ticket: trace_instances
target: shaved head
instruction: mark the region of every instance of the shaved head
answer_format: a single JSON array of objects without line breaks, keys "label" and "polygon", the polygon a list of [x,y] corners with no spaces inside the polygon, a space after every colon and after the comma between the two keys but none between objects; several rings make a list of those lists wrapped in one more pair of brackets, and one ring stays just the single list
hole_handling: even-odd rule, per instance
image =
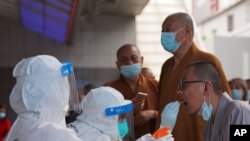
[{"label": "shaved head", "polygon": [[176,21],[178,24],[183,25],[189,25],[192,29],[192,33],[194,34],[193,22],[191,17],[186,13],[180,12],[176,13],[175,13],[168,16],[165,20],[166,21]]},{"label": "shaved head", "polygon": [[117,61],[122,51],[128,48],[134,48],[138,53],[140,56],[140,52],[137,46],[133,44],[126,44],[122,45],[117,51],[117,55],[116,53],[117,57]]}]

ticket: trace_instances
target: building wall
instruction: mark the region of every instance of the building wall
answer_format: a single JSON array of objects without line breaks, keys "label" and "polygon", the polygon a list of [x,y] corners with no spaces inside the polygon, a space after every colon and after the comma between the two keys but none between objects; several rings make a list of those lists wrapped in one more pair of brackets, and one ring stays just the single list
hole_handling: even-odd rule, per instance
[{"label": "building wall", "polygon": [[[8,98],[14,84],[15,84],[15,80],[12,76],[12,72],[14,65],[23,58],[41,54],[47,54],[55,56],[61,61],[73,61],[75,68],[76,78],[80,87],[89,82],[95,83],[97,85],[101,85],[107,81],[117,78],[119,72],[117,71],[115,63],[116,59],[116,50],[122,45],[126,43],[135,43],[135,17],[123,16],[97,16],[93,21],[78,21],[73,30],[72,44],[68,45],[63,44],[28,30],[23,29],[20,23],[6,19],[0,17],[0,43],[1,47],[0,56],[0,102],[7,104],[7,108],[9,102]],[[11,110],[10,113],[12,120],[15,118],[13,113]]]},{"label": "building wall", "polygon": [[[144,61],[143,66],[150,68],[153,72],[156,77],[157,80],[159,80],[162,65],[168,58],[172,57],[172,54],[164,50],[164,49],[161,44],[161,32],[162,24],[165,19],[167,16],[176,12],[187,12],[188,7],[187,9],[184,4],[183,0],[175,0],[171,1],[161,0],[151,0],[143,10],[141,14],[137,16],[136,17],[136,31],[137,29],[136,43],[140,49],[141,53],[144,57]],[[187,1],[185,0],[185,2],[189,2]]]},{"label": "building wall", "polygon": [[[247,1],[242,2],[226,11],[219,15],[214,17],[209,20],[205,21],[199,25],[199,28],[201,32],[201,35],[206,39],[208,39],[216,35],[219,36],[224,36],[228,37],[231,36],[244,37],[244,34],[241,34],[244,32],[237,32],[241,29],[247,26],[249,26],[250,22],[250,1],[246,0]],[[228,31],[228,17],[229,15],[233,15],[233,29],[232,31]],[[249,35],[248,37],[250,37],[250,33]]]},{"label": "building wall", "polygon": [[[235,77],[240,77],[245,79],[250,77],[250,61],[249,55],[250,53],[249,43],[250,31],[250,0],[239,0],[239,2],[226,9],[221,13],[216,15],[208,20],[203,21],[199,26],[200,31],[204,41],[204,45],[208,51],[215,54],[221,61],[228,79],[231,79]],[[228,31],[228,18],[229,14],[233,16],[233,27],[232,31]]]},{"label": "building wall", "polygon": [[250,42],[249,38],[245,38],[227,37],[220,37],[218,36],[211,40],[210,41],[209,45],[213,46],[214,50],[214,54],[218,57],[221,62],[228,80],[233,79],[231,78],[239,77],[245,79],[250,78],[250,50],[249,46]]}]

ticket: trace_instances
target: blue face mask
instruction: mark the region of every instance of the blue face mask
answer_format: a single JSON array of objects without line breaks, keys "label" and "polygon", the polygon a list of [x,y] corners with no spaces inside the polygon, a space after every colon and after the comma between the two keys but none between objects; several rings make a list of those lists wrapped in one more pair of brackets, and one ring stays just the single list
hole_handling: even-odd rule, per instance
[{"label": "blue face mask", "polygon": [[198,115],[202,116],[202,118],[206,121],[207,121],[211,118],[212,112],[212,106],[210,103],[209,105],[205,102],[205,98],[204,97],[204,101],[202,106],[198,113]]},{"label": "blue face mask", "polygon": [[142,68],[140,63],[137,63],[135,64],[123,66],[121,66],[121,74],[126,77],[129,78],[134,78],[140,74],[141,70],[141,68]]},{"label": "blue face mask", "polygon": [[119,134],[122,139],[127,135],[128,131],[129,131],[128,126],[126,119],[124,119],[124,120],[118,123],[118,128]]},{"label": "blue face mask", "polygon": [[232,98],[235,100],[241,100],[242,98],[242,94],[240,90],[234,89],[232,91]]},{"label": "blue face mask", "polygon": [[4,119],[6,115],[6,113],[2,112],[0,112],[0,119]]},{"label": "blue face mask", "polygon": [[186,38],[184,38],[180,43],[176,42],[176,34],[183,29],[184,27],[179,30],[179,31],[175,32],[162,32],[161,37],[161,41],[162,45],[166,51],[171,52],[169,53],[174,53],[180,46],[181,42]]}]

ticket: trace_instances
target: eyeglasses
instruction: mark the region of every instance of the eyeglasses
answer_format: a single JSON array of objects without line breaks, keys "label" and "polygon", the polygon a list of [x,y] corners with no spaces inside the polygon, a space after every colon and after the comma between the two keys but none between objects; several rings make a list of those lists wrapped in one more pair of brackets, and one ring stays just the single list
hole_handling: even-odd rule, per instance
[{"label": "eyeglasses", "polygon": [[183,89],[187,88],[187,84],[196,83],[206,82],[202,80],[198,80],[188,81],[183,80],[181,82],[180,80],[179,86],[180,91],[181,90],[185,90]]}]

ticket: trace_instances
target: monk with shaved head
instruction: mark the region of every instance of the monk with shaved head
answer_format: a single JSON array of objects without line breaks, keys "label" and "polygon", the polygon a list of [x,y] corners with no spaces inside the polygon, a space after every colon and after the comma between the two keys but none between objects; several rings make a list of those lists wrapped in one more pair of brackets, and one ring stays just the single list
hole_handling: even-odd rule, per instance
[{"label": "monk with shaved head", "polygon": [[[186,13],[182,13],[180,12],[169,15],[164,21],[162,25],[161,40],[162,45],[165,50],[173,55],[172,57],[166,60],[162,67],[159,83],[159,101],[158,99],[159,107],[159,112],[162,112],[166,104],[178,100],[177,97],[178,84],[180,81],[186,66],[191,63],[198,60],[206,60],[212,63],[215,67],[219,74],[219,76],[222,82],[221,89],[230,93],[230,89],[225,75],[223,71],[222,66],[219,60],[213,55],[209,53],[200,50],[196,45],[193,40],[194,32],[194,28],[192,18]],[[203,141],[203,133],[205,122],[202,118],[195,114],[190,115],[185,112],[183,104],[181,104],[175,125],[173,128],[172,134],[173,134],[175,141]],[[161,118],[165,118],[159,116],[157,120],[157,124],[156,128],[159,128]]]},{"label": "monk with shaved head", "polygon": [[134,114],[135,136],[135,140],[145,134],[154,132],[156,120],[158,117],[158,106],[157,102],[158,98],[158,82],[154,79],[149,78],[142,75],[141,71],[143,63],[143,58],[141,55],[139,50],[136,45],[132,44],[126,44],[121,46],[118,50],[116,55],[117,57],[116,65],[120,73],[120,77],[116,80],[110,81],[104,85],[113,87],[119,91],[123,94],[125,99],[133,100],[134,110]]}]

